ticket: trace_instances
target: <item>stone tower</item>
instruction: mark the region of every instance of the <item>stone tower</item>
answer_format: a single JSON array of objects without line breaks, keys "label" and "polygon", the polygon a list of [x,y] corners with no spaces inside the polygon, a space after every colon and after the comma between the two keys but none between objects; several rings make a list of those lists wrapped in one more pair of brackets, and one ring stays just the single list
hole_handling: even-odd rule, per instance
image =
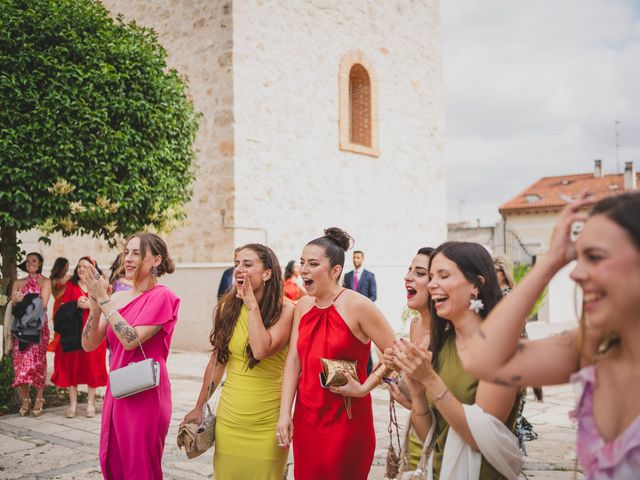
[{"label": "stone tower", "polygon": [[[193,102],[203,116],[197,140],[198,172],[186,225],[165,236],[179,270],[165,281],[182,297],[181,316],[173,342],[180,348],[207,349],[206,339],[221,269],[230,264],[234,247],[249,242],[267,243],[276,251],[282,264],[299,257],[303,246],[329,226],[342,227],[356,239],[356,248],[366,251],[366,266],[378,276],[379,306],[395,326],[405,300],[402,277],[418,247],[440,243],[446,236],[445,180],[442,150],[442,76],[439,2],[435,0],[398,0],[390,3],[373,0],[235,0],[102,0],[111,12],[156,30],[169,55],[168,63],[188,78]],[[40,247],[49,266],[57,255],[66,255],[74,265],[78,257],[89,253],[108,265],[115,253],[92,239],[55,237],[51,247]]]}]

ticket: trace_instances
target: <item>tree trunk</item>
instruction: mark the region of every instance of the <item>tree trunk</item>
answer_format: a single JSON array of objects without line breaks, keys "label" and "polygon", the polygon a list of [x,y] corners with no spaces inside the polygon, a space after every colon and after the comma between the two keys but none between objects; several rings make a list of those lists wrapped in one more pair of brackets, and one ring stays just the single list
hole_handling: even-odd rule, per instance
[{"label": "tree trunk", "polygon": [[4,226],[0,232],[0,256],[2,260],[1,276],[6,279],[15,279],[17,274],[17,256],[18,252],[17,239],[17,232],[15,228]]}]

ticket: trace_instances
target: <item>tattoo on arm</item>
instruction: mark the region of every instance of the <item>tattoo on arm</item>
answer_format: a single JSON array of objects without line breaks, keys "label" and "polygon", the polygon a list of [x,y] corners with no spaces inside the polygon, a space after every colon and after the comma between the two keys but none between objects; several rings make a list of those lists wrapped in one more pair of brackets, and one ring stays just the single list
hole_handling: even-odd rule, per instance
[{"label": "tattoo on arm", "polygon": [[92,325],[91,327],[92,318],[92,314],[90,314],[86,323],[83,333],[83,337],[87,340],[89,340],[89,336],[91,331]]},{"label": "tattoo on arm", "polygon": [[125,341],[131,342],[137,339],[137,334],[136,332],[128,323],[123,320],[117,320],[113,326],[114,331],[118,333]]},{"label": "tattoo on arm", "polygon": [[481,329],[479,329],[479,335],[482,339],[486,339],[487,338],[485,332]]}]

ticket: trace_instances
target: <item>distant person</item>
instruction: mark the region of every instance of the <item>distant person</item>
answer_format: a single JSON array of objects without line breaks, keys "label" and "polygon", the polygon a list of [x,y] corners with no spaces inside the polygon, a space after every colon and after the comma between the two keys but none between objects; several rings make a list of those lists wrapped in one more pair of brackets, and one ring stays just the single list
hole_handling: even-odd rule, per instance
[{"label": "distant person", "polygon": [[[96,388],[106,386],[108,378],[105,361],[106,349],[106,343],[102,342],[96,349],[90,352],[85,352],[80,345],[70,345],[69,335],[74,336],[73,330],[61,331],[61,339],[55,350],[54,369],[51,380],[54,385],[61,388],[68,388],[69,398],[69,406],[65,412],[65,418],[76,418],[78,384],[86,384],[88,388],[88,399],[85,416],[90,418],[96,415],[95,402]],[[80,258],[74,270],[73,276],[66,285],[64,293],[60,297],[62,304],[72,303],[75,309],[79,309],[82,320],[82,329],[88,321],[91,307],[87,286],[80,276],[82,272],[89,271],[92,267],[100,274],[102,273],[97,264],[92,258],[85,256]],[[60,314],[56,318],[56,327],[60,332],[59,326],[67,305],[59,309]],[[72,319],[67,316],[64,323],[68,322]]]},{"label": "distant person", "polygon": [[[62,302],[61,301],[62,294],[64,293],[66,284],[71,277],[68,273],[69,265],[68,259],[64,257],[58,257],[54,262],[49,278],[52,286],[52,296],[54,297],[53,316],[54,317]],[[60,340],[60,336],[58,333],[54,333],[54,338],[49,344],[47,351],[54,352]]]},{"label": "distant person", "polygon": [[[18,387],[22,404],[19,411],[19,416],[26,416],[29,412],[31,404],[29,393],[29,385],[36,387],[36,397],[32,413],[34,417],[39,417],[42,413],[44,402],[44,392],[47,367],[46,352],[49,339],[48,322],[46,316],[46,306],[49,301],[51,293],[51,281],[41,274],[43,265],[43,256],[36,252],[31,252],[18,267],[28,273],[27,277],[15,281],[12,287],[11,305],[14,318],[12,327],[13,339],[13,353],[14,381],[11,387]],[[26,311],[29,307],[35,310],[42,309],[44,318],[36,333],[31,327],[32,322],[25,326],[21,321],[30,314]]]},{"label": "distant person", "polygon": [[347,273],[344,278],[343,287],[356,291],[362,294],[371,300],[375,302],[377,298],[377,287],[375,277],[373,273],[363,268],[364,257],[364,253],[357,250],[353,252],[353,260],[354,270]]},{"label": "distant person", "polygon": [[131,281],[127,280],[121,254],[118,254],[114,260],[110,268],[109,284],[112,286],[112,292],[115,293],[121,291],[128,291],[132,289],[133,285]]},{"label": "distant person", "polygon": [[[377,287],[375,277],[373,273],[363,268],[364,254],[362,251],[357,250],[353,252],[353,260],[354,270],[347,273],[344,278],[343,287],[353,290],[365,296],[374,302],[377,300]],[[373,362],[370,354],[367,365],[367,376],[371,373],[373,366]]]},{"label": "distant person", "polygon": [[295,261],[291,259],[288,263],[285,269],[284,278],[284,296],[295,303],[303,296],[306,295],[306,291],[298,284],[298,280],[300,272],[299,264]]},{"label": "distant person", "polygon": [[[218,290],[217,295],[218,304],[226,293],[230,291],[233,285],[233,275],[235,266],[231,266],[223,271]],[[234,261],[239,250],[237,247],[234,251]]]}]

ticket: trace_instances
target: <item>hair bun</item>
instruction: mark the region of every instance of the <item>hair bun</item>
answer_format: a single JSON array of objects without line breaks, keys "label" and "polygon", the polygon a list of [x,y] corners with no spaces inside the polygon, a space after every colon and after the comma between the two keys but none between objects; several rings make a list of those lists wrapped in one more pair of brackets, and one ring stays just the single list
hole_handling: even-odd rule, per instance
[{"label": "hair bun", "polygon": [[350,249],[354,241],[352,237],[347,233],[341,229],[336,227],[331,227],[324,230],[324,235],[339,247],[345,251]]}]

